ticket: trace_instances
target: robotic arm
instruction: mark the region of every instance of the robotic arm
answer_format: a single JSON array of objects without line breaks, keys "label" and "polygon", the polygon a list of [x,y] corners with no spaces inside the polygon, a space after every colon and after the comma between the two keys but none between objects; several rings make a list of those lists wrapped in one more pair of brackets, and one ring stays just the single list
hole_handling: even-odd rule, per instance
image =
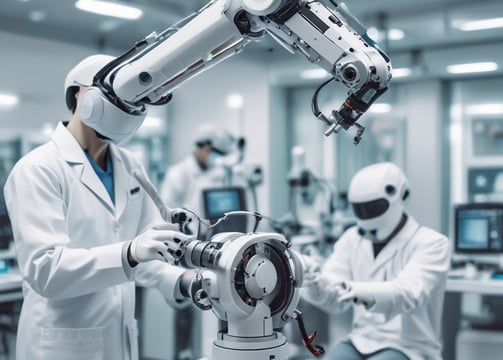
[{"label": "robotic arm", "polygon": [[338,4],[332,0],[214,0],[197,12],[159,34],[153,33],[137,43],[127,52],[110,62],[97,73],[93,81],[93,85],[84,95],[81,117],[85,123],[113,141],[121,138],[120,130],[109,131],[110,126],[99,126],[104,121],[122,126],[128,131],[135,130],[144,119],[148,105],[162,105],[169,101],[174,90],[189,79],[241,51],[250,41],[259,41],[268,34],[289,51],[300,55],[310,62],[319,65],[333,77],[329,80],[341,81],[349,90],[348,97],[338,110],[333,110],[329,116],[322,114],[313,98],[313,111],[316,117],[327,125],[325,135],[347,129],[354,125],[359,128],[355,143],[359,142],[363,127],[356,122],[376,99],[386,91],[391,77],[391,65],[389,59],[366,34],[366,29],[350,13],[344,4]]}]

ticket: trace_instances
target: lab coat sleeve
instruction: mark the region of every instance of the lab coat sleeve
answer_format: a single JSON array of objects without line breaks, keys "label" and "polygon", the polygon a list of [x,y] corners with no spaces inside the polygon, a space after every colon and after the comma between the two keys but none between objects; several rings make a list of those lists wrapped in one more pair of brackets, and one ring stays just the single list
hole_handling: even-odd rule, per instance
[{"label": "lab coat sleeve", "polygon": [[379,282],[365,282],[361,283],[369,294],[372,294],[375,300],[375,304],[367,310],[374,312],[382,313],[389,317],[404,313],[410,313],[430,300],[430,296],[435,289],[445,285],[450,262],[449,246],[448,239],[444,236],[429,229],[421,228],[423,233],[408,263],[394,280]]},{"label": "lab coat sleeve", "polygon": [[128,281],[122,265],[122,242],[91,248],[71,248],[65,218],[65,208],[59,177],[48,165],[19,161],[5,183],[4,194],[15,241],[18,264],[24,280],[38,293],[43,297],[61,299],[74,297],[90,293]]},{"label": "lab coat sleeve", "polygon": [[160,261],[155,260],[149,262],[140,264],[133,269],[132,276],[137,285],[144,287],[155,288],[159,291],[167,303],[169,305],[176,308],[184,307],[191,303],[190,298],[186,298],[182,295],[180,287],[180,282],[184,273],[188,270],[181,267],[168,264]]},{"label": "lab coat sleeve", "polygon": [[[126,261],[124,261],[124,267],[129,279],[133,280],[139,286],[157,289],[161,294],[169,305],[173,307],[183,307],[190,303],[190,299],[183,298],[180,288],[180,280],[186,269],[159,261],[152,261],[139,264],[132,269]],[[140,234],[154,226],[165,222],[162,218],[159,210],[150,197],[144,193],[142,211],[142,218],[140,222]],[[127,248],[129,244],[127,242],[123,249],[123,259],[127,259]],[[143,166],[138,165],[142,172],[147,176]],[[173,230],[178,230],[178,225],[173,224]]]},{"label": "lab coat sleeve", "polygon": [[314,305],[328,313],[339,313],[348,310],[352,304],[345,303],[341,304],[337,300],[336,286],[344,281],[351,280],[351,262],[352,244],[356,241],[354,233],[354,229],[348,229],[335,244],[332,254],[326,259],[321,269],[317,286],[311,286],[302,289],[303,298]]}]

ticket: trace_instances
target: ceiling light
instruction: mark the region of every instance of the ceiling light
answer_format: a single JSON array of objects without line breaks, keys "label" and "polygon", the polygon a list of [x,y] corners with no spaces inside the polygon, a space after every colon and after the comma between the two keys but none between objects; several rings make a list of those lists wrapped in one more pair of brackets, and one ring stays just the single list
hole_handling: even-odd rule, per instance
[{"label": "ceiling light", "polygon": [[40,10],[35,10],[37,11],[31,11],[28,16],[29,16],[29,19],[34,22],[39,22],[45,19],[46,18],[46,14],[45,12]]},{"label": "ceiling light", "polygon": [[392,77],[394,78],[398,78],[410,76],[412,74],[412,70],[409,68],[393,68],[392,71]]},{"label": "ceiling light", "polygon": [[462,31],[470,31],[485,30],[490,29],[499,28],[503,27],[503,16],[498,18],[494,18],[479,20],[467,21],[463,21],[457,20],[452,22],[451,25],[456,28]]},{"label": "ceiling light", "polygon": [[164,126],[164,122],[162,118],[157,116],[152,116],[148,115],[145,119],[141,126],[142,128],[157,129],[155,130],[162,129]]},{"label": "ceiling light", "polygon": [[78,0],[75,4],[76,7],[81,10],[86,11],[97,14],[132,20],[136,20],[142,16],[143,12],[142,10],[134,7],[119,4],[105,1],[93,0]]},{"label": "ceiling light", "polygon": [[153,136],[162,136],[162,134],[166,132],[166,125],[163,117],[149,114],[145,119],[135,134],[137,136],[140,138],[147,138]]},{"label": "ceiling light", "polygon": [[400,40],[404,38],[405,36],[405,34],[402,30],[394,28],[388,30],[388,39],[394,41]]},{"label": "ceiling light", "polygon": [[466,107],[466,113],[470,115],[498,115],[503,114],[503,103],[488,103],[486,104],[479,104],[471,105]]},{"label": "ceiling light", "polygon": [[[387,30],[387,39],[390,40],[395,41],[403,39],[405,36],[405,34],[403,30],[396,28],[392,28]],[[372,39],[377,42],[382,41],[383,39],[383,33],[385,32],[374,27],[370,27],[367,31],[367,35]]]},{"label": "ceiling light", "polygon": [[0,93],[0,107],[11,107],[16,106],[19,102],[19,98],[16,94],[10,93]]},{"label": "ceiling light", "polygon": [[227,97],[227,106],[232,109],[239,109],[243,107],[244,100],[242,95],[240,94],[232,94]]},{"label": "ceiling light", "polygon": [[305,69],[307,70],[302,70],[300,73],[300,77],[307,80],[310,79],[321,79],[326,77],[329,76],[328,72],[323,69]]},{"label": "ceiling light", "polygon": [[447,66],[447,71],[453,74],[472,73],[485,72],[494,71],[498,69],[498,64],[494,62],[480,62],[478,63],[456,64]]},{"label": "ceiling light", "polygon": [[371,106],[368,110],[369,113],[377,114],[381,114],[388,113],[391,111],[392,107],[390,104],[386,103],[376,103],[372,105]]}]

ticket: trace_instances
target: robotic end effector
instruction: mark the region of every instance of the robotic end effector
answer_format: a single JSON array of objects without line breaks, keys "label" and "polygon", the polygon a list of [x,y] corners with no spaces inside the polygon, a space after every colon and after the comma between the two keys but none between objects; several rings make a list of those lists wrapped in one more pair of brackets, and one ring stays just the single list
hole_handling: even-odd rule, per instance
[{"label": "robotic end effector", "polygon": [[[264,25],[273,38],[293,53],[298,53],[310,62],[323,68],[331,75],[331,79],[322,84],[315,92],[312,103],[312,109],[315,116],[327,124],[328,128],[325,132],[327,136],[342,129],[346,130],[354,125],[358,128],[355,143],[359,143],[364,128],[356,122],[380,96],[387,90],[391,75],[391,64],[389,58],[366,33],[366,28],[354,17],[343,3],[338,4],[332,0],[320,0],[318,1],[284,1],[285,5],[273,14],[268,15],[268,21],[264,21]],[[325,116],[320,110],[317,103],[317,97],[319,92],[325,85],[334,80],[343,83],[349,90],[349,95],[340,108],[332,111],[331,115]]]}]

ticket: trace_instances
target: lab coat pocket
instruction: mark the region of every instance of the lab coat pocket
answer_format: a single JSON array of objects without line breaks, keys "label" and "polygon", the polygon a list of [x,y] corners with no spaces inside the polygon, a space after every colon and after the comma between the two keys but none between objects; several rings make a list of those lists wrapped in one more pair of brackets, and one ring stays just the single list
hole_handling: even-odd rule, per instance
[{"label": "lab coat pocket", "polygon": [[40,336],[41,359],[62,360],[105,360],[104,353],[104,329],[100,327],[97,328],[41,328],[41,338]]}]

